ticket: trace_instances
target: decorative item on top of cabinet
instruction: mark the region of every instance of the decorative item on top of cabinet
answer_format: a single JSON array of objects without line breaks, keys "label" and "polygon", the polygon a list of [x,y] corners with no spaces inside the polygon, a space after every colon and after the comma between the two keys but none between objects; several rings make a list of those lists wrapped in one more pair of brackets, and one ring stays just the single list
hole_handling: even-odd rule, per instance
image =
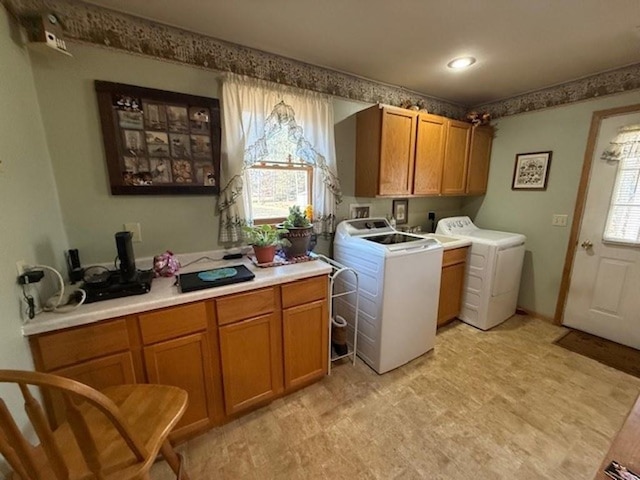
[{"label": "decorative item on top of cabinet", "polygon": [[439,301],[437,325],[439,327],[448,323],[454,319],[460,313],[461,303],[468,249],[468,247],[456,248],[458,249],[445,250],[443,256]]}]

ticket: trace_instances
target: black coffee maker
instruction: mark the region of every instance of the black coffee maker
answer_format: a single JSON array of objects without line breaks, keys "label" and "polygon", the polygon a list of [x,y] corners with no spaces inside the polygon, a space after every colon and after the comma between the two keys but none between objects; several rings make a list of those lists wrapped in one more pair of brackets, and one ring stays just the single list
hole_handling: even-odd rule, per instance
[{"label": "black coffee maker", "polygon": [[132,242],[132,232],[126,231],[116,232],[115,237],[119,263],[120,281],[122,283],[127,283],[135,281],[138,273],[136,268],[135,259]]},{"label": "black coffee maker", "polygon": [[85,279],[82,287],[87,293],[86,303],[147,293],[150,291],[154,274],[152,270],[146,271],[137,270],[132,242],[132,233],[128,231],[115,233],[116,246],[119,264],[118,270],[112,271],[104,271]]}]

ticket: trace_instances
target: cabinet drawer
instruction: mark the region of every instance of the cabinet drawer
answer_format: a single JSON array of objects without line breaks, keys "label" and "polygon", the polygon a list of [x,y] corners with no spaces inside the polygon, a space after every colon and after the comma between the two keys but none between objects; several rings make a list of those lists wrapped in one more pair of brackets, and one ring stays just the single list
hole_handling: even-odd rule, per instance
[{"label": "cabinet drawer", "polygon": [[327,288],[328,281],[326,276],[321,276],[289,283],[282,286],[282,308],[287,308],[319,300],[325,299],[327,295]]},{"label": "cabinet drawer", "polygon": [[468,247],[456,248],[458,249],[445,250],[443,253],[443,259],[442,266],[445,267],[447,266],[466,262]]},{"label": "cabinet drawer", "polygon": [[97,323],[93,325],[83,326],[68,330],[40,335],[32,338],[32,345],[41,355],[43,370],[48,371],[106,355],[128,350],[130,346],[129,338],[125,318],[117,320]]},{"label": "cabinet drawer", "polygon": [[143,343],[146,345],[205,330],[207,327],[207,311],[205,301],[196,303],[174,307],[154,312],[139,315],[139,319]]},{"label": "cabinet drawer", "polygon": [[267,288],[245,293],[230,295],[216,300],[217,317],[219,325],[223,325],[273,312],[276,307],[275,288]]}]

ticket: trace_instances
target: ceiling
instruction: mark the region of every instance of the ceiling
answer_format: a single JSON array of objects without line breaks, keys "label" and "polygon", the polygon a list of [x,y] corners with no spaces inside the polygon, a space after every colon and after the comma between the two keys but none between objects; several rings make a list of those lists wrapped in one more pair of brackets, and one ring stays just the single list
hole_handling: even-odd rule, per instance
[{"label": "ceiling", "polygon": [[[90,0],[91,3],[227,41],[408,89],[462,105],[475,106],[640,62],[640,2],[635,0],[332,0],[156,0]],[[465,71],[453,71],[445,66],[451,59],[466,55],[477,57],[477,63]]]}]

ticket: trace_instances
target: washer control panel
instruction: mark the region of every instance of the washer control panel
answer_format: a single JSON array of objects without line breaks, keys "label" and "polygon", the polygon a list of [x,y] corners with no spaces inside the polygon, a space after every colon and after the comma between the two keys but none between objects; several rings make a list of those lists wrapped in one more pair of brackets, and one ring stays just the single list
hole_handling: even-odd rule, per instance
[{"label": "washer control panel", "polygon": [[454,217],[444,218],[439,221],[436,232],[442,234],[461,235],[465,235],[477,229],[477,228],[468,216],[460,216],[458,217]]}]

